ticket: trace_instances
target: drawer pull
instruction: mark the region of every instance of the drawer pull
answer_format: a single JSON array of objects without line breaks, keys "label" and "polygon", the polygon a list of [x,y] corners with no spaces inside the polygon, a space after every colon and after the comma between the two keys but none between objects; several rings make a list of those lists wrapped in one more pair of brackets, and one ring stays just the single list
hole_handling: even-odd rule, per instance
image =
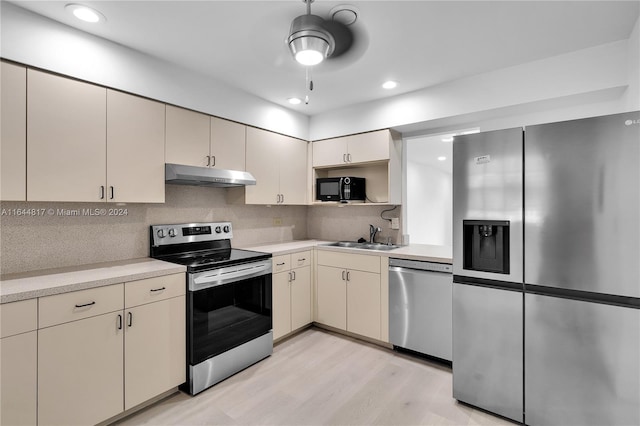
[{"label": "drawer pull", "polygon": [[285,262],[281,262],[283,263],[277,263],[276,266],[281,266],[285,265]]},{"label": "drawer pull", "polygon": [[166,289],[166,287],[163,287],[155,289],[150,289],[151,292],[155,292],[162,291]]},{"label": "drawer pull", "polygon": [[301,258],[297,260],[299,261],[297,262],[302,262],[306,261],[306,258]]},{"label": "drawer pull", "polygon": [[89,306],[97,304],[95,303],[97,302],[93,301],[92,302],[84,304],[79,304],[81,305],[76,304],[75,307],[78,308],[86,307]]}]

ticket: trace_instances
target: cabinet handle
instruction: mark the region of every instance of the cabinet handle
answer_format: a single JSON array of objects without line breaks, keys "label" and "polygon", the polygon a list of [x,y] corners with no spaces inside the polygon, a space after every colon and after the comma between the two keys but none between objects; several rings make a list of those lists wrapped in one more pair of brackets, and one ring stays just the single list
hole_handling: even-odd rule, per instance
[{"label": "cabinet handle", "polygon": [[209,167],[211,162],[211,160],[210,156],[207,155],[206,158],[207,158],[207,162],[206,166]]},{"label": "cabinet handle", "polygon": [[346,158],[346,154],[344,152],[343,155],[343,163],[346,163],[347,162]]},{"label": "cabinet handle", "polygon": [[212,160],[212,162],[211,166],[214,167],[215,167],[216,163],[216,158],[215,156],[211,156]]},{"label": "cabinet handle", "polygon": [[284,203],[284,198],[285,200],[284,194],[281,194],[281,199],[282,199],[281,203]]},{"label": "cabinet handle", "polygon": [[105,186],[100,186],[100,195],[99,199],[104,199],[105,197]]},{"label": "cabinet handle", "polygon": [[342,280],[344,281],[346,280],[345,275],[346,270],[345,272],[343,269],[342,274]]},{"label": "cabinet handle", "polygon": [[285,262],[281,262],[283,263],[277,263],[276,266],[281,266],[285,265]]},{"label": "cabinet handle", "polygon": [[350,271],[347,271],[346,274],[346,281],[350,281]]},{"label": "cabinet handle", "polygon": [[163,287],[155,289],[150,289],[151,292],[157,292],[162,291],[166,289],[166,287]]},{"label": "cabinet handle", "polygon": [[76,308],[80,308],[89,306],[97,304],[95,303],[97,302],[93,301],[92,302],[84,304],[79,304],[81,305],[75,304],[75,306]]},{"label": "cabinet handle", "polygon": [[299,257],[298,262],[302,262],[306,261],[306,258],[300,258]]},{"label": "cabinet handle", "polygon": [[128,312],[128,326],[131,327],[132,325],[132,313],[130,312]]},{"label": "cabinet handle", "polygon": [[288,282],[291,283],[292,279],[292,273],[290,272],[288,272]]},{"label": "cabinet handle", "polygon": [[114,197],[114,187],[112,186],[110,186],[110,199],[112,199],[113,201]]},{"label": "cabinet handle", "polygon": [[350,162],[348,163],[352,162],[351,154],[349,152],[347,155],[347,162]]},{"label": "cabinet handle", "polygon": [[122,321],[123,319],[121,314],[118,314],[118,318],[117,327],[118,330],[122,330],[122,325],[123,325]]},{"label": "cabinet handle", "polygon": [[292,278],[293,276],[292,280],[295,281],[296,279],[296,275],[295,271],[290,272],[292,273]]}]

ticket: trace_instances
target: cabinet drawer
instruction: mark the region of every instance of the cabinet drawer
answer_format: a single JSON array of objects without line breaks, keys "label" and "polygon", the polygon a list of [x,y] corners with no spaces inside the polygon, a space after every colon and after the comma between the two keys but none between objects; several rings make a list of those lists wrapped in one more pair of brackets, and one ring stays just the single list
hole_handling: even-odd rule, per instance
[{"label": "cabinet drawer", "polygon": [[311,262],[311,251],[306,251],[302,252],[296,253],[291,254],[291,267],[292,269],[304,267],[306,266],[310,266]]},{"label": "cabinet drawer", "polygon": [[31,299],[22,301],[3,304],[0,305],[0,337],[4,338],[10,336],[30,331],[37,329],[37,299]]},{"label": "cabinet drawer", "polygon": [[124,308],[124,284],[117,284],[102,287],[72,292],[58,295],[43,297],[39,299],[39,328],[42,328],[116,311]]},{"label": "cabinet drawer", "polygon": [[274,256],[272,259],[272,273],[276,273],[290,270],[291,264],[291,255],[287,254],[287,255]]},{"label": "cabinet drawer", "polygon": [[131,307],[179,296],[184,295],[186,291],[186,281],[185,274],[181,273],[128,282],[125,285],[125,307]]},{"label": "cabinet drawer", "polygon": [[368,272],[380,273],[380,256],[372,255],[367,255],[344,253],[333,251],[327,251],[319,250],[317,254],[317,264],[324,265],[347,269],[358,270]]}]

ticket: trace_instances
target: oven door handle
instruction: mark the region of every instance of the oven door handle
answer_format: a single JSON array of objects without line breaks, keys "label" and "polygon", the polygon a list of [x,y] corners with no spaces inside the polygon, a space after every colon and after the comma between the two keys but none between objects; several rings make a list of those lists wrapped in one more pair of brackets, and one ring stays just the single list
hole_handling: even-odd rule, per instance
[{"label": "oven door handle", "polygon": [[240,281],[272,273],[272,263],[270,259],[263,262],[235,266],[230,268],[222,268],[215,270],[194,274],[189,277],[189,291],[196,291]]}]

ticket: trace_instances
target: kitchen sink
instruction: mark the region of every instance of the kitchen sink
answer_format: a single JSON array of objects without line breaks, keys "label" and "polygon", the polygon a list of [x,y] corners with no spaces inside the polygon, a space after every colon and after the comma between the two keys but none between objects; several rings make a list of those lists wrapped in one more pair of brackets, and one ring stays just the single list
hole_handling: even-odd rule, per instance
[{"label": "kitchen sink", "polygon": [[354,241],[338,241],[338,242],[326,244],[329,246],[343,247],[350,248],[354,248],[370,250],[388,251],[400,247],[395,245],[390,245],[379,243],[369,243],[365,242],[361,243]]}]

